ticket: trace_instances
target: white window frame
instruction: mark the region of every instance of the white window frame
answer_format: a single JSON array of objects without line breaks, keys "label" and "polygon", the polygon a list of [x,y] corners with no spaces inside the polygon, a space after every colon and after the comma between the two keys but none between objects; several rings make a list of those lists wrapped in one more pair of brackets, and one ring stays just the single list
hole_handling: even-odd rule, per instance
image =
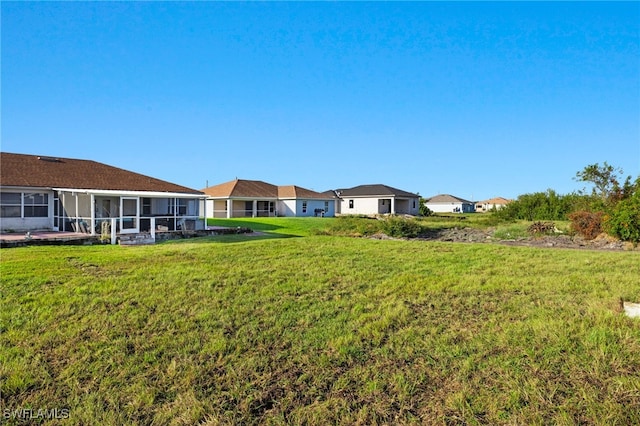
[{"label": "white window frame", "polygon": [[[139,197],[120,197],[120,232],[124,234],[125,233],[139,233],[140,225],[140,201]],[[134,200],[136,204],[135,215],[125,215],[124,202],[127,200]],[[125,228],[125,220],[131,220],[132,218],[134,221],[134,226],[129,228]]]}]

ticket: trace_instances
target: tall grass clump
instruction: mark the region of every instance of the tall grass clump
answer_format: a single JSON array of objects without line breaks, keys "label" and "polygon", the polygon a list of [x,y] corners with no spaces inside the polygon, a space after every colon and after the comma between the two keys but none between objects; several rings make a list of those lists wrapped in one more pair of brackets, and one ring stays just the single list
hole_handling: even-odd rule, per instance
[{"label": "tall grass clump", "polygon": [[381,222],[375,218],[363,216],[346,215],[344,216],[339,216],[326,227],[318,232],[318,234],[355,237],[366,237],[381,232]]},{"label": "tall grass clump", "polygon": [[363,216],[340,216],[317,234],[341,236],[364,237],[380,233],[396,238],[413,238],[418,236],[425,232],[428,228],[423,220],[398,216],[387,216],[375,218]]},{"label": "tall grass clump", "polygon": [[423,233],[425,229],[417,219],[392,216],[381,221],[381,231],[389,236],[399,238],[414,238]]}]

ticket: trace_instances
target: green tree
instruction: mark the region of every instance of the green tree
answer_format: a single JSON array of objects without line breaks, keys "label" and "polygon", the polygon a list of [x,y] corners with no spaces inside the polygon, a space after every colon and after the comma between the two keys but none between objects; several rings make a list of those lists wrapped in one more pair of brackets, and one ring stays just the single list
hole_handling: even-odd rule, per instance
[{"label": "green tree", "polygon": [[615,205],[605,219],[605,227],[608,233],[625,241],[631,241],[635,243],[640,242],[640,177],[638,177],[633,185],[629,185],[626,189],[629,195]]},{"label": "green tree", "polygon": [[419,203],[419,212],[421,216],[430,216],[434,213],[426,206],[426,199],[421,197],[420,196]]},{"label": "green tree", "polygon": [[527,220],[531,221],[538,220],[565,220],[570,212],[575,201],[575,195],[565,196],[559,194],[551,188],[544,192],[539,192],[521,195],[515,200],[495,213],[498,218],[508,220]]},{"label": "green tree", "polygon": [[[604,209],[612,206],[621,200],[630,196],[632,191],[631,176],[627,177],[622,185],[620,184],[622,177],[624,171],[620,168],[616,168],[609,164],[605,161],[603,165],[597,163],[586,166],[583,170],[576,173],[575,180],[582,182],[591,183],[593,186],[591,195],[598,199],[601,204],[600,208]],[[593,207],[598,209],[598,206]]]}]

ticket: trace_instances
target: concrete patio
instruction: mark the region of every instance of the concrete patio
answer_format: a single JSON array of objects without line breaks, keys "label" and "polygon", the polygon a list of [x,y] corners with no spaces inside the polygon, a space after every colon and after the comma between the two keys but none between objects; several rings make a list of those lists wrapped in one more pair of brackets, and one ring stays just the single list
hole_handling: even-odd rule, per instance
[{"label": "concrete patio", "polygon": [[30,245],[45,245],[50,244],[54,245],[73,244],[92,244],[99,241],[99,237],[81,233],[67,232],[43,231],[32,231],[28,233],[0,233],[0,247],[4,248],[11,247],[16,247]]}]

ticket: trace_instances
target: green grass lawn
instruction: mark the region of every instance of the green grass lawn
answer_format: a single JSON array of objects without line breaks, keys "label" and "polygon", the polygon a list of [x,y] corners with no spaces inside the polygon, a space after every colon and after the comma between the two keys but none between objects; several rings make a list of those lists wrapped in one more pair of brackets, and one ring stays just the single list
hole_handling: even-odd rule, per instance
[{"label": "green grass lawn", "polygon": [[[166,424],[586,424],[640,424],[640,322],[616,312],[618,299],[640,299],[640,258],[637,252],[605,252],[412,241],[386,241],[310,235],[329,218],[289,225],[276,219],[260,219],[265,231],[307,237],[260,239],[244,236],[204,238],[142,247],[94,246],[27,247],[1,250],[0,361],[0,400],[2,413],[20,409],[69,409],[69,418],[59,424],[81,425]],[[26,424],[5,418],[8,424]]]},{"label": "green grass lawn", "polygon": [[337,218],[299,217],[289,218],[271,217],[269,218],[248,218],[244,219],[240,218],[224,219],[208,219],[207,224],[211,226],[236,227],[246,227],[255,231],[264,232],[281,236],[309,236],[325,229],[335,222]]}]

